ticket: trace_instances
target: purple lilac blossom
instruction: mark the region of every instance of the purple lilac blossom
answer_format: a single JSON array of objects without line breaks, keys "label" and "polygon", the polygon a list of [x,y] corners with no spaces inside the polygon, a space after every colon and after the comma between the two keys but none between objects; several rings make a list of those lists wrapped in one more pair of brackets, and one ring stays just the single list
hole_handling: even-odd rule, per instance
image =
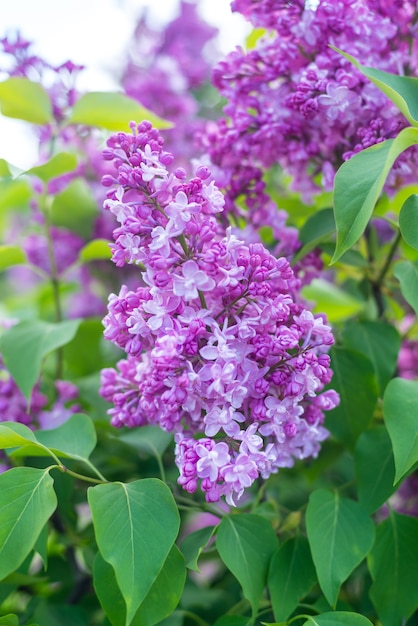
[{"label": "purple lilac blossom", "polygon": [[147,121],[132,126],[132,134],[119,133],[110,138],[103,158],[114,162],[115,174],[102,181],[109,189],[105,207],[119,221],[111,247],[115,265],[137,264],[144,282],[134,290],[122,285],[119,294],[110,294],[104,335],[127,354],[115,367],[102,370],[101,395],[114,405],[109,411],[112,425],[134,427],[153,423],[175,434],[177,463],[180,473],[179,484],[192,494],[199,485],[208,501],[218,501],[223,495],[232,506],[255,480],[293,465],[295,460],[316,456],[328,433],[323,426],[324,412],[340,402],[335,390],[322,390],[332,377],[328,352],[335,339],[323,315],[314,315],[306,309],[299,295],[301,280],[295,276],[286,257],[275,257],[260,243],[247,243],[239,239],[223,221],[223,197],[205,166],[197,167],[194,178],[187,180],[184,170],[170,168],[174,157],[163,149],[163,139]]},{"label": "purple lilac blossom", "polygon": [[[227,189],[227,204],[231,209],[236,198],[243,194],[254,196],[257,207],[257,190],[263,189],[262,170],[278,163],[292,178],[291,188],[301,193],[306,200],[322,189],[331,190],[335,173],[342,162],[365,148],[395,136],[408,122],[391,102],[341,55],[330,48],[330,44],[350,53],[365,65],[391,72],[415,76],[418,68],[415,2],[390,2],[383,0],[319,0],[315,8],[301,0],[290,2],[279,0],[235,0],[232,4],[233,10],[240,12],[256,27],[265,31],[252,49],[246,51],[239,47],[218,64],[213,75],[213,82],[227,102],[223,119],[209,126],[202,141],[213,162],[223,172],[221,185]],[[417,150],[413,147],[398,160],[388,180],[388,187],[417,179],[413,156]]]}]

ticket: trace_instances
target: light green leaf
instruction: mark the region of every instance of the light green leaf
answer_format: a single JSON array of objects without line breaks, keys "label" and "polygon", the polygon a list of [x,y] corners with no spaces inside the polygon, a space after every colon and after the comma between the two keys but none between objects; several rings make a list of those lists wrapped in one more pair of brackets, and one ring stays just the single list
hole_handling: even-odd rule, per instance
[{"label": "light green leaf", "polygon": [[356,154],[342,165],[336,175],[334,185],[334,210],[337,233],[337,243],[332,262],[337,261],[342,255],[354,245],[363,233],[372,215],[374,207],[382,191],[384,184],[393,164],[399,155],[409,147],[418,143],[418,128],[409,127],[400,131],[397,137],[372,146]]},{"label": "light green leaf", "polygon": [[5,449],[23,446],[27,445],[29,443],[37,443],[37,440],[33,432],[25,425],[15,422],[4,422],[0,424],[0,449]]},{"label": "light green leaf", "polygon": [[11,469],[0,475],[0,580],[17,569],[33,548],[45,525],[57,506],[57,502],[53,486],[53,481],[47,470],[24,467]]},{"label": "light green leaf", "polygon": [[407,244],[415,249],[418,249],[418,194],[412,194],[407,199],[402,206],[399,215],[399,225],[402,237]]},{"label": "light green leaf", "polygon": [[345,611],[337,611],[333,612],[328,612],[320,615],[310,616],[306,622],[304,622],[303,626],[372,626],[372,623],[364,616],[356,613]]},{"label": "light green leaf", "polygon": [[358,352],[335,346],[331,351],[331,366],[334,373],[331,385],[340,395],[340,405],[326,414],[326,426],[338,440],[353,448],[360,433],[366,430],[373,416],[378,396],[378,386],[373,367],[369,359],[362,354]]},{"label": "light green leaf", "polygon": [[26,398],[29,400],[33,388],[38,379],[41,372],[42,362],[45,356],[54,350],[66,344],[75,336],[80,320],[73,320],[56,323],[50,323],[38,320],[28,320],[19,323],[6,331],[0,338],[0,348],[6,366],[14,380]]},{"label": "light green leaf", "polygon": [[[186,571],[183,557],[178,549],[174,544],[159,574],[141,605],[130,623],[133,626],[152,626],[160,622],[174,611],[181,597],[186,577]],[[117,585],[114,570],[98,553],[94,565],[94,586],[100,602],[113,626],[124,626],[126,622],[126,606],[120,591]]]},{"label": "light green leaf", "polygon": [[80,124],[103,128],[112,131],[129,131],[129,122],[134,121],[139,122],[143,120],[148,120],[154,127],[162,129],[172,127],[172,123],[162,119],[144,107],[134,100],[121,93],[101,92],[90,92],[83,95],[75,104],[67,122],[69,124]]},{"label": "light green leaf", "polygon": [[274,555],[271,561],[268,579],[268,586],[273,608],[274,618],[279,621],[288,619],[300,601],[309,591],[316,580],[316,575],[307,539],[301,536],[297,536],[282,544]]},{"label": "light green leaf", "polygon": [[338,322],[354,315],[363,310],[365,306],[364,302],[356,299],[337,286],[323,279],[316,278],[308,285],[302,289],[302,294],[304,298],[314,302],[314,311],[325,313],[329,321],[332,323]]},{"label": "light green leaf", "polygon": [[20,119],[33,123],[43,125],[53,121],[52,108],[50,100],[48,95],[44,88],[38,83],[33,82],[26,78],[20,77],[12,77],[0,83],[0,105],[2,114],[8,117]]},{"label": "light green leaf", "polygon": [[139,451],[155,456],[156,458],[161,457],[172,441],[173,435],[161,429],[160,427],[150,425],[135,429],[134,429],[121,435],[118,439],[132,446]]},{"label": "light green leaf", "polygon": [[186,562],[186,567],[192,570],[199,572],[198,561],[199,557],[213,535],[215,530],[215,526],[206,526],[195,531],[186,536],[181,545],[181,550]]},{"label": "light green leaf", "polygon": [[96,446],[97,438],[95,429],[91,418],[83,414],[74,414],[64,423],[55,429],[45,430],[40,430],[36,433],[38,441],[46,447],[53,450],[59,457],[70,458],[81,461],[86,461]]},{"label": "light green leaf", "polygon": [[413,263],[409,261],[399,261],[394,268],[394,275],[399,281],[402,295],[410,306],[414,309],[417,316],[418,314],[418,267]]},{"label": "light green leaf", "polygon": [[406,623],[409,618],[418,606],[418,587],[416,583],[418,576],[418,519],[390,512],[390,517],[377,527],[376,540],[368,558],[368,563],[373,582],[370,591],[370,597],[375,607],[380,620],[383,626],[400,626]]},{"label": "light green leaf", "polygon": [[27,180],[19,179],[10,180],[6,179],[4,180],[0,180],[0,211],[11,211],[26,207],[32,195],[32,191]]},{"label": "light green leaf", "polygon": [[382,396],[385,388],[389,381],[392,377],[396,368],[401,341],[399,333],[394,326],[383,322],[366,320],[368,321],[349,321],[345,326],[343,330],[343,342],[345,347],[359,352],[369,358],[373,366],[379,386],[380,395]]},{"label": "light green leaf", "polygon": [[95,239],[87,244],[80,250],[79,257],[79,262],[84,263],[97,260],[107,260],[111,258],[112,254],[111,250],[109,246],[109,241],[104,239]]},{"label": "light green leaf", "polygon": [[418,382],[395,377],[387,386],[383,401],[383,412],[386,426],[392,442],[396,471],[394,480],[395,484],[413,467],[418,460],[418,421],[417,417],[418,397]]},{"label": "light green leaf", "polygon": [[9,615],[1,616],[0,619],[0,626],[19,626],[19,621],[17,615],[11,614],[7,614]]},{"label": "light green leaf", "polygon": [[340,496],[338,492],[332,492],[324,489],[320,489],[313,492],[310,497],[306,513],[306,522],[308,538],[320,586],[327,600],[331,606],[335,607],[341,585],[365,557],[373,544],[374,536],[374,525],[365,511],[357,502]]},{"label": "light green leaf", "polygon": [[12,173],[9,166],[8,162],[5,159],[1,158],[0,161],[0,178],[8,178],[12,177]]},{"label": "light green leaf", "polygon": [[25,251],[21,247],[14,245],[0,245],[0,272],[10,267],[26,263],[27,259]]},{"label": "light green leaf", "polygon": [[331,47],[341,54],[351,62],[357,69],[380,89],[398,108],[413,126],[418,126],[418,78],[392,74],[384,71],[362,65],[352,56],[332,46]]},{"label": "light green leaf", "polygon": [[41,165],[33,167],[23,173],[31,176],[32,174],[46,183],[55,178],[64,174],[75,170],[77,166],[77,159],[75,154],[66,152],[62,152],[55,155],[47,162]]},{"label": "light green leaf", "polygon": [[277,548],[277,538],[270,523],[260,516],[252,514],[245,514],[241,515],[228,515],[223,518],[217,532],[216,545],[221,559],[236,578],[241,585],[244,595],[251,604],[253,615],[257,613],[261,595],[266,584],[271,558]]},{"label": "light green leaf", "polygon": [[118,483],[110,483],[93,487],[88,490],[88,499],[92,511],[96,540],[103,559],[111,565],[114,571],[118,586],[126,604],[126,626],[130,623],[159,575],[177,536],[179,528],[179,514],[171,492],[166,485],[157,479],[143,479],[128,484]]},{"label": "light green leaf", "polygon": [[98,210],[97,203],[86,181],[81,178],[74,178],[61,192],[54,196],[51,207],[51,221],[53,225],[66,228],[79,235],[86,238],[90,237],[92,232],[94,222],[97,216]]}]

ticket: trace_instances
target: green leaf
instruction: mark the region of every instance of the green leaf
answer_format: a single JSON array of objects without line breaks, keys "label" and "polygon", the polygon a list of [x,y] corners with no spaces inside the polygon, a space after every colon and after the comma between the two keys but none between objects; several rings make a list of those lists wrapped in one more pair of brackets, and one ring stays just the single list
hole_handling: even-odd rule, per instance
[{"label": "green leaf", "polygon": [[397,157],[405,150],[418,142],[418,129],[409,127],[400,131],[397,137],[372,146],[356,154],[342,165],[336,175],[334,185],[334,210],[337,233],[337,243],[332,262],[337,261],[342,255],[354,245],[363,233],[372,215],[374,207],[381,193],[387,177]]},{"label": "green leaf", "polygon": [[97,216],[98,210],[97,203],[86,181],[80,178],[74,178],[63,191],[54,196],[51,207],[51,221],[53,225],[66,228],[79,235],[86,238],[91,236],[94,222]]},{"label": "green leaf", "polygon": [[32,191],[27,181],[22,179],[17,179],[13,180],[0,180],[0,211],[12,211],[27,206],[28,203],[32,196]]},{"label": "green leaf", "polygon": [[391,512],[389,518],[377,527],[376,540],[368,559],[369,568],[373,581],[370,591],[370,597],[375,607],[380,620],[384,626],[402,626],[418,607],[418,587],[416,583],[418,576],[418,519],[401,515]]},{"label": "green leaf", "polygon": [[418,440],[417,417],[418,395],[418,381],[407,380],[400,378],[395,378],[387,386],[383,401],[383,412],[386,426],[388,430],[392,443],[396,470],[394,482],[398,482],[415,464],[418,460]]},{"label": "green leaf", "polygon": [[213,535],[215,530],[215,526],[207,526],[190,533],[181,543],[181,550],[185,559],[186,567],[195,571],[200,572],[197,562],[203,550],[207,545]]},{"label": "green leaf", "polygon": [[320,586],[327,600],[331,606],[335,607],[341,585],[368,553],[373,543],[374,537],[374,525],[365,511],[357,502],[340,496],[338,492],[332,492],[324,489],[320,489],[313,492],[310,497],[306,513],[306,522],[308,538]]},{"label": "green leaf", "polygon": [[11,469],[0,475],[0,581],[16,570],[28,555],[35,545],[45,525],[57,506],[57,502],[53,486],[53,481],[49,474],[48,469],[44,470],[26,467],[20,467]]},{"label": "green leaf", "polygon": [[292,262],[294,264],[319,245],[322,241],[328,241],[335,233],[335,221],[333,211],[332,209],[324,209],[314,213],[313,215],[308,218],[301,228],[299,234],[299,239],[302,243],[302,247],[295,255]]},{"label": "green leaf", "polygon": [[26,445],[29,443],[36,443],[37,439],[31,430],[26,426],[16,422],[3,422],[0,426],[0,449],[7,449]]},{"label": "green leaf", "polygon": [[366,430],[373,416],[378,396],[378,389],[373,367],[369,359],[360,353],[343,348],[335,347],[330,351],[333,374],[331,387],[340,394],[340,405],[326,414],[326,426],[338,440],[353,448],[360,433]]},{"label": "green leaf", "polygon": [[243,617],[236,615],[225,615],[217,619],[213,626],[250,626],[251,622],[250,623],[249,618]]},{"label": "green leaf", "polygon": [[0,272],[10,267],[26,263],[27,259],[25,251],[21,247],[14,245],[0,245]]},{"label": "green leaf", "polygon": [[401,293],[407,302],[414,310],[417,316],[418,314],[418,269],[416,265],[409,261],[401,261],[396,264],[394,270],[394,274],[400,283]]},{"label": "green leaf", "polygon": [[404,203],[401,208],[399,216],[399,225],[402,237],[408,245],[418,250],[418,194],[411,194]]},{"label": "green leaf", "polygon": [[53,450],[59,457],[70,458],[81,461],[87,461],[97,442],[96,432],[91,418],[83,414],[73,414],[65,423],[54,429],[37,431],[37,438],[39,442],[48,448]]},{"label": "green leaf", "polygon": [[172,123],[162,119],[144,107],[134,100],[121,93],[101,92],[90,92],[83,95],[75,104],[67,122],[69,124],[80,124],[103,128],[112,131],[128,131],[130,122],[133,121],[139,122],[143,120],[148,120],[154,127],[162,129],[172,127]]},{"label": "green leaf", "polygon": [[315,303],[313,308],[314,312],[322,312],[326,314],[329,321],[333,323],[346,319],[358,313],[364,309],[365,305],[363,301],[358,300],[339,287],[323,279],[316,278],[311,281],[311,283],[303,288],[302,293],[303,297]]},{"label": "green leaf", "polygon": [[5,159],[1,158],[0,161],[0,178],[8,178],[12,177],[12,173],[9,166],[8,162]]},{"label": "green leaf", "polygon": [[172,441],[173,435],[161,429],[160,427],[150,425],[135,429],[121,435],[118,439],[132,446],[137,450],[156,457],[156,458],[160,458]]},{"label": "green leaf", "polygon": [[19,621],[17,615],[11,614],[7,614],[9,615],[1,616],[0,619],[0,626],[19,626]]},{"label": "green leaf", "polygon": [[277,547],[277,538],[270,523],[262,517],[252,514],[244,514],[242,515],[228,515],[223,518],[217,532],[216,545],[221,559],[241,585],[244,595],[251,604],[253,615],[257,612],[261,596],[266,583],[271,558]]},{"label": "green leaf", "polygon": [[37,540],[34,545],[34,550],[40,557],[42,561],[44,570],[46,571],[48,566],[48,536],[49,526],[47,522],[42,530]]},{"label": "green leaf", "polygon": [[156,580],[176,539],[179,528],[179,514],[171,492],[166,485],[157,479],[143,479],[128,484],[114,483],[99,485],[88,490],[88,498],[92,513],[97,543],[102,556],[113,568],[119,588],[126,603],[126,626],[130,623]]},{"label": "green leaf", "polygon": [[345,326],[343,332],[343,342],[345,347],[359,352],[369,358],[373,366],[379,386],[380,395],[382,396],[385,388],[392,377],[397,365],[398,355],[401,343],[400,335],[394,326],[378,321],[350,321]]},{"label": "green leaf", "polygon": [[413,126],[418,126],[418,79],[415,77],[411,77],[392,74],[384,71],[362,65],[352,56],[332,46],[331,47],[341,54],[351,62],[357,69],[380,89],[398,108]]},{"label": "green leaf", "polygon": [[6,331],[0,339],[0,347],[6,366],[14,380],[26,398],[29,400],[32,390],[40,375],[43,360],[46,355],[69,342],[75,336],[80,320],[71,320],[58,323],[51,323],[38,320],[28,320],[19,323]]},{"label": "green leaf", "polygon": [[365,616],[355,613],[347,611],[337,611],[333,612],[328,612],[320,615],[310,616],[303,626],[372,626],[372,623]]},{"label": "green leaf", "polygon": [[392,495],[394,488],[395,467],[392,446],[388,433],[384,426],[377,426],[361,434],[357,442],[355,450],[355,469],[358,487],[359,502],[369,514],[374,513]]},{"label": "green leaf", "polygon": [[46,183],[55,178],[64,174],[75,170],[77,166],[77,159],[75,154],[66,152],[62,152],[55,155],[47,162],[41,165],[33,167],[25,172],[23,173],[30,175],[34,175]]},{"label": "green leaf", "polygon": [[[144,600],[130,622],[131,626],[152,626],[170,615],[176,607],[182,594],[186,576],[186,571],[183,557],[178,549],[174,544],[159,574]],[[126,622],[126,606],[120,591],[117,585],[114,570],[98,553],[94,563],[94,586],[100,602],[113,626],[124,626]]]},{"label": "green leaf", "polygon": [[0,105],[2,114],[8,117],[20,119],[33,123],[43,125],[53,121],[52,108],[50,100],[48,95],[44,88],[38,83],[33,82],[26,78],[20,77],[12,77],[0,83]]},{"label": "green leaf", "polygon": [[97,260],[107,260],[111,258],[112,254],[111,250],[109,246],[109,241],[104,239],[95,239],[87,244],[80,250],[79,257],[79,261],[82,263],[86,263]]},{"label": "green leaf", "polygon": [[309,591],[316,579],[316,575],[309,547],[308,541],[303,537],[298,535],[282,544],[272,558],[268,579],[268,586],[272,603],[274,618],[279,621],[284,621],[289,618],[300,601]]}]

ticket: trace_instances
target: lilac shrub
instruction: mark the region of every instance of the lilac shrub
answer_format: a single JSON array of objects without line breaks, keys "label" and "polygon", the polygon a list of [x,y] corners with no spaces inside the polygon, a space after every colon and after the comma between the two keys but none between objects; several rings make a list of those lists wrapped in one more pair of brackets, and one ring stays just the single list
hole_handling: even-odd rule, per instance
[{"label": "lilac shrub", "polygon": [[286,258],[273,256],[261,243],[246,244],[216,219],[223,213],[224,199],[205,166],[198,167],[194,178],[187,180],[183,169],[168,171],[174,157],[163,149],[163,140],[148,122],[132,128],[132,136],[121,132],[110,138],[103,157],[114,162],[116,176],[103,179],[106,185],[112,185],[104,206],[116,216],[119,226],[114,232],[113,261],[121,268],[127,263],[140,266],[143,283],[133,291],[122,285],[120,293],[109,297],[108,315],[104,318],[105,337],[127,353],[127,358],[120,361],[116,369],[103,369],[101,395],[114,404],[110,411],[112,425],[134,427],[155,423],[176,435],[176,462],[180,471],[179,483],[192,494],[199,484],[208,501],[217,501],[223,495],[231,506],[257,478],[266,478],[281,467],[291,467],[296,459],[315,457],[328,433],[323,426],[324,412],[338,405],[338,395],[332,390],[322,391],[331,378],[328,351],[334,340],[324,316],[311,314],[299,296],[300,283]]},{"label": "lilac shrub", "polygon": [[[209,132],[203,141],[213,161],[223,172],[222,176],[232,202],[241,195],[249,193],[256,197],[258,189],[263,187],[263,171],[278,163],[292,178],[291,189],[301,192],[308,201],[320,189],[331,190],[336,170],[344,161],[365,148],[395,136],[407,123],[404,117],[387,98],[330,45],[348,52],[366,65],[389,72],[415,76],[417,71],[416,11],[414,2],[387,2],[383,0],[342,0],[338,2],[321,0],[317,3],[238,0],[232,3],[233,10],[242,13],[261,33],[253,49],[236,48],[214,69],[213,82],[227,102],[224,116]],[[388,181],[390,187],[415,180],[416,172],[410,151],[399,159]]]}]

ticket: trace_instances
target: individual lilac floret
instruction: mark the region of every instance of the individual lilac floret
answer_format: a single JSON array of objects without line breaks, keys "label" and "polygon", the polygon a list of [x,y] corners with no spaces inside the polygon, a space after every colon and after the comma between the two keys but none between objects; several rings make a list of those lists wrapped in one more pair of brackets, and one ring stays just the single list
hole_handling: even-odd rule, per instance
[{"label": "individual lilac floret", "polygon": [[266,478],[281,467],[291,467],[296,459],[315,457],[328,433],[323,426],[324,411],[334,408],[340,401],[335,391],[322,389],[331,381],[330,359],[327,353],[334,339],[323,315],[314,315],[304,307],[299,296],[300,280],[296,279],[287,258],[274,256],[260,243],[246,243],[233,234],[222,213],[223,197],[208,175],[206,168],[199,167],[194,178],[187,181],[182,170],[168,171],[173,157],[163,149],[163,140],[147,121],[132,126],[132,135],[120,133],[110,138],[104,157],[115,164],[114,186],[109,190],[105,207],[114,214],[120,225],[114,230],[113,259],[117,265],[134,264],[141,268],[143,283],[135,289],[123,286],[118,294],[110,295],[104,335],[127,353],[114,369],[103,369],[101,394],[115,406],[109,411],[114,426],[138,426],[152,423],[176,434],[176,461],[180,471],[179,483],[190,493],[200,487],[209,502],[224,498],[233,506],[258,477]]}]

